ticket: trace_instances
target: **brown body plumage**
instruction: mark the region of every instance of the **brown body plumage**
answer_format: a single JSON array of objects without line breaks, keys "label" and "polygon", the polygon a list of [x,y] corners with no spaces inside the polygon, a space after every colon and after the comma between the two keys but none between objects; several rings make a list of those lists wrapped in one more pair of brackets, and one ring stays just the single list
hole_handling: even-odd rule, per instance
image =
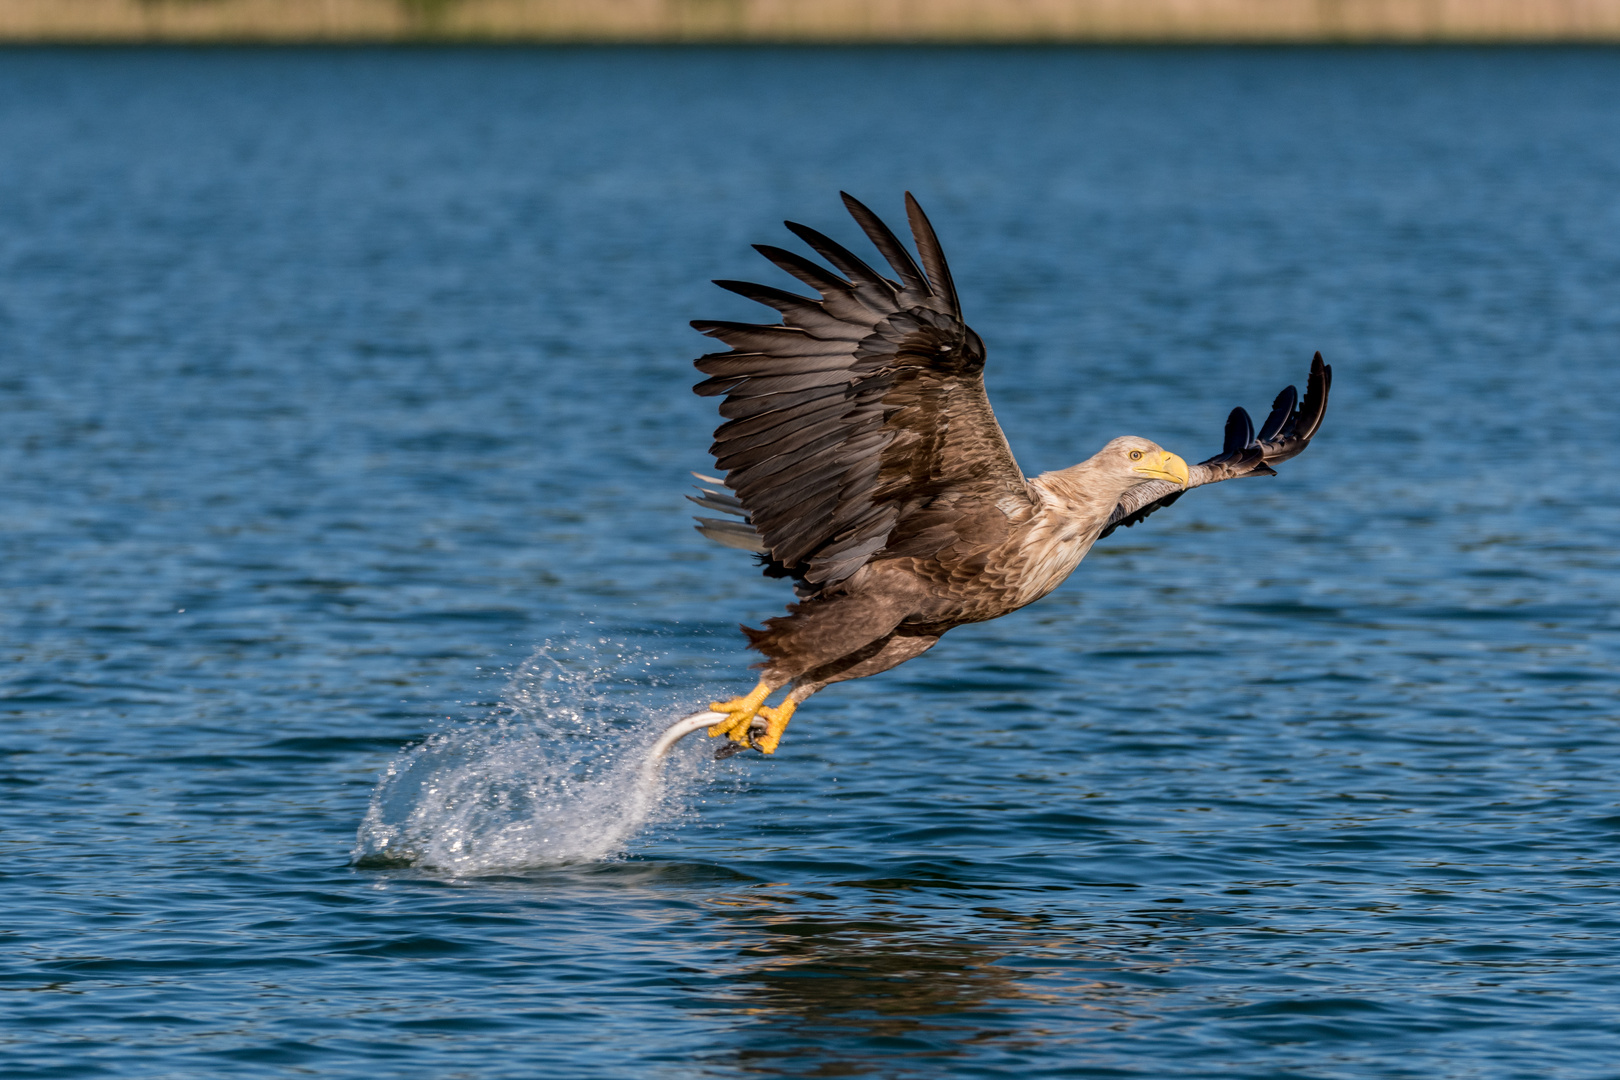
[{"label": "brown body plumage", "polygon": [[[984,344],[964,322],[943,252],[922,210],[908,193],[907,211],[922,267],[872,212],[846,194],[845,205],[899,278],[891,281],[821,233],[792,223],[787,225],[838,270],[842,277],[779,247],[757,247],[768,259],[817,291],[817,298],[730,280],[716,284],[779,310],[780,325],[701,321],[692,325],[733,348],[695,362],[709,378],[695,388],[701,395],[726,395],[712,452],[727,477],[693,501],[737,519],[699,518],[699,530],[720,543],[759,552],[767,575],[792,578],[800,600],[760,630],[743,628],[765,659],[760,685],[746,697],[714,705],[733,718],[712,731],[771,752],[796,704],[829,683],[876,674],[925,652],[951,627],[1000,617],[1044,596],[1064,580],[1098,539],[1175,501],[1190,487],[1237,477],[1272,473],[1271,465],[1301,452],[1321,423],[1332,373],[1316,356],[1302,407],[1292,386],[1282,392],[1258,435],[1244,410],[1233,410],[1222,453],[1194,467],[1143,438],[1116,438],[1084,463],[1026,480],[991,411],[983,386]],[[760,708],[768,694],[791,683],[789,696],[778,709]],[[756,742],[756,711],[770,721]]]}]

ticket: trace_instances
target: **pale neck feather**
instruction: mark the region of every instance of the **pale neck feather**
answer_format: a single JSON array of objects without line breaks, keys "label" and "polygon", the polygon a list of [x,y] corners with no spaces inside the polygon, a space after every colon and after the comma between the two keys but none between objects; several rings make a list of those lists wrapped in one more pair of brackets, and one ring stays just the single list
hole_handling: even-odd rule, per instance
[{"label": "pale neck feather", "polygon": [[1050,592],[1073,572],[1102,531],[1122,495],[1139,480],[1122,476],[1093,458],[1066,469],[1042,474],[1028,481],[1038,497],[1038,508],[1020,547],[1024,567],[1018,589],[1020,604],[1028,603]]},{"label": "pale neck feather", "polygon": [[1099,532],[1124,494],[1142,481],[1142,477],[1127,474],[1099,460],[1099,455],[1065,469],[1041,474],[1030,482],[1042,493],[1043,512],[1070,519],[1078,523],[1095,523]]}]

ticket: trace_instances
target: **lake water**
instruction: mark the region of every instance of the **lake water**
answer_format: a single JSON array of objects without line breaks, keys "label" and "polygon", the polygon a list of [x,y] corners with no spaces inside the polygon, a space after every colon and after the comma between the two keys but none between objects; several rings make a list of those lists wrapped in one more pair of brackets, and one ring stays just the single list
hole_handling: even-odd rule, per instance
[{"label": "lake water", "polygon": [[[1603,51],[446,50],[0,52],[0,845],[0,1072],[9,1077],[625,1078],[836,1077],[1596,1078],[1620,1076],[1620,553],[1620,53]],[[852,238],[840,187],[898,220],[902,190],[917,191],[943,236],[970,320],[990,346],[990,394],[1026,473],[1070,465],[1118,433],[1150,436],[1195,461],[1217,450],[1227,409],[1263,410],[1321,348],[1338,378],[1324,433],[1277,477],[1214,487],[1103,543],[1058,593],[1006,619],[955,631],[928,657],[813,698],[771,760],[684,747],[644,825],[623,770],[663,722],[753,682],[737,626],[778,612],[788,591],[688,528],[687,469],[705,470],[714,403],[692,396],[693,317],[750,317],[711,277],[777,278],[746,244],[787,242],[785,216]]]}]

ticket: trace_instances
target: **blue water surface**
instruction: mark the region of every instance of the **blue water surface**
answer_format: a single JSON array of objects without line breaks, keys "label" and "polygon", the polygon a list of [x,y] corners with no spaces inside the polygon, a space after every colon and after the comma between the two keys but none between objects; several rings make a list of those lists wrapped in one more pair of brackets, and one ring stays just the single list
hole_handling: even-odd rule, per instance
[{"label": "blue water surface", "polygon": [[[1620,615],[1620,53],[1610,51],[404,50],[0,52],[0,1061],[5,1077],[653,1078],[828,1077],[1596,1078],[1620,1076]],[[774,759],[682,753],[645,828],[624,808],[621,767],[661,722],[752,682],[737,625],[779,612],[787,590],[687,528],[686,469],[705,469],[714,403],[692,396],[693,317],[746,318],[756,309],[706,279],[778,276],[749,251],[792,216],[854,242],[840,187],[898,219],[903,189],[920,196],[947,244],[968,317],[988,343],[990,394],[1026,473],[1067,466],[1118,434],[1146,435],[1196,461],[1216,450],[1231,406],[1258,411],[1322,349],[1338,376],[1324,433],[1277,477],[1208,489],[1102,544],[1059,592],[1011,618],[955,631],[931,654],[881,677],[831,688],[803,708]],[[389,857],[359,833],[369,814],[401,836]]]}]

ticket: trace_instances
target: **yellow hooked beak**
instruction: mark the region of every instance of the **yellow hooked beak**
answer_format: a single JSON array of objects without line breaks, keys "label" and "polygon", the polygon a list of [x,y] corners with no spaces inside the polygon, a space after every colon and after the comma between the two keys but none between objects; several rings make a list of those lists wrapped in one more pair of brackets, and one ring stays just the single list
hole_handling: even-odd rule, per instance
[{"label": "yellow hooked beak", "polygon": [[1184,460],[1176,454],[1166,451],[1161,451],[1148,455],[1134,467],[1134,471],[1155,479],[1169,480],[1183,486],[1187,484],[1190,476],[1188,467]]}]

